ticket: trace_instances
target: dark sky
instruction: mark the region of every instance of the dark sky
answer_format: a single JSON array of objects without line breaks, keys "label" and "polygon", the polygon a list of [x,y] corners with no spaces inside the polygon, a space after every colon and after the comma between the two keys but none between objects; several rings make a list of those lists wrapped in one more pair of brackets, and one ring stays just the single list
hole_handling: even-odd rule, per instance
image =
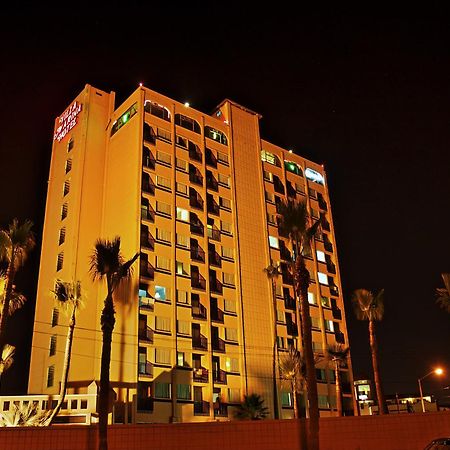
[{"label": "dark sky", "polygon": [[[387,393],[416,391],[417,379],[439,363],[450,371],[450,316],[435,305],[435,288],[441,285],[440,272],[450,271],[450,149],[450,38],[449,15],[442,9],[397,14],[349,15],[341,11],[308,13],[244,8],[217,9],[191,4],[184,7],[154,7],[130,1],[101,8],[44,9],[21,3],[20,10],[1,11],[0,129],[0,226],[6,225],[14,217],[33,219],[39,237],[41,233],[54,120],[88,82],[103,90],[114,90],[120,103],[143,81],[146,86],[181,101],[189,101],[194,108],[207,112],[226,97],[262,114],[262,137],[306,157],[325,164],[328,174],[352,350],[355,376],[370,376],[370,358],[366,324],[355,321],[349,299],[354,288],[386,289],[386,319],[378,326],[383,380]],[[30,346],[33,308],[39,253],[37,249],[16,282],[29,298],[27,306],[11,321],[12,337],[19,350],[18,362],[2,380],[3,389],[16,392],[26,390],[26,362]],[[425,382],[425,391],[450,385],[449,374],[442,380]]]}]

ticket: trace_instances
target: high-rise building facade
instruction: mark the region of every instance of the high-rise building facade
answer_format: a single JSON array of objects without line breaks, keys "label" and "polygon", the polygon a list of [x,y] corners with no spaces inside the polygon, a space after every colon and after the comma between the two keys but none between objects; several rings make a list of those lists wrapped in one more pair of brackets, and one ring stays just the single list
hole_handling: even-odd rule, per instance
[{"label": "high-rise building facade", "polygon": [[[88,268],[96,239],[120,236],[122,253],[126,259],[140,252],[131,277],[115,293],[116,322],[113,337],[110,380],[114,392],[114,422],[151,422],[225,420],[232,417],[234,407],[242,401],[245,394],[256,393],[262,396],[273,418],[277,409],[281,418],[293,417],[290,387],[277,380],[278,395],[274,401],[273,350],[276,339],[276,361],[284,357],[290,344],[301,348],[300,320],[288,264],[292,257],[289,241],[277,231],[277,205],[287,199],[306,202],[312,219],[322,223],[306,262],[312,278],[309,292],[321,414],[330,415],[336,407],[333,368],[326,363],[325,350],[328,343],[348,343],[340,279],[327,184],[323,167],[261,139],[259,132],[259,115],[227,99],[210,116],[141,86],[118,108],[114,108],[114,95],[87,85],[65,112],[56,119],[46,208],[28,393],[57,394],[63,363],[68,318],[51,301],[55,279],[81,281],[85,305],[77,317],[69,378],[69,393],[87,393],[99,378],[102,340],[99,320],[107,288],[103,282],[93,281]],[[353,410],[351,366],[343,370],[344,410]],[[271,281],[264,270],[271,264],[279,264],[281,275]]]}]

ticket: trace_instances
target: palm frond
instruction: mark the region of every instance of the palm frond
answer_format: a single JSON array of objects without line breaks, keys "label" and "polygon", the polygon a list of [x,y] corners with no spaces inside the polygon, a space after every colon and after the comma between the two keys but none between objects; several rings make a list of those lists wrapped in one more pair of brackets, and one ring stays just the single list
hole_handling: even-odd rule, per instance
[{"label": "palm frond", "polygon": [[25,220],[21,225],[17,219],[14,219],[12,223],[9,226],[8,233],[15,256],[15,263],[17,268],[23,265],[29,253],[35,246],[35,237],[32,231],[33,223],[29,220]]},{"label": "palm frond", "polygon": [[132,266],[136,260],[140,257],[141,253],[137,252],[134,256],[134,257],[122,264],[121,265],[118,270],[116,276],[116,282],[120,282],[123,278],[128,278],[132,273]]},{"label": "palm frond", "polygon": [[7,232],[3,230],[0,230],[0,261],[9,261],[11,257],[12,245],[11,240]]},{"label": "palm frond", "polygon": [[268,408],[264,406],[264,401],[259,394],[252,394],[244,396],[244,402],[239,405],[236,410],[234,415],[236,419],[243,420],[260,420],[265,418],[268,414]]},{"label": "palm frond", "polygon": [[282,273],[281,270],[279,262],[277,264],[273,264],[273,262],[271,262],[271,264],[267,267],[263,269],[269,279],[273,279],[278,277]]},{"label": "palm frond", "polygon": [[342,344],[337,343],[333,344],[328,344],[326,352],[327,358],[342,367],[346,364],[350,349],[349,347],[346,347]]},{"label": "palm frond", "polygon": [[[22,294],[16,291],[15,286],[13,286],[9,302],[8,316],[10,316],[17,310],[21,308],[26,301],[26,297]],[[3,309],[3,305],[5,300],[7,280],[5,277],[0,277],[0,311],[4,310]]]},{"label": "palm frond", "polygon": [[300,352],[291,345],[288,352],[280,358],[279,367],[281,379],[288,383],[291,386],[296,385],[298,392],[300,392],[305,382],[305,364],[302,356]]},{"label": "palm frond", "polygon": [[382,320],[384,313],[384,289],[380,290],[374,297],[373,293],[365,289],[358,289],[353,292],[352,299],[355,314],[358,320],[374,320],[378,321]]},{"label": "palm frond", "polygon": [[91,256],[90,267],[90,272],[94,279],[100,279],[107,275],[112,275],[118,272],[123,263],[123,259],[120,253],[120,237],[116,237],[112,240],[104,239],[98,239],[95,243],[94,252]]},{"label": "palm frond", "polygon": [[436,301],[440,307],[450,313],[450,273],[443,273],[441,275],[444,282],[445,288],[438,288],[436,289],[437,299]]},{"label": "palm frond", "polygon": [[3,349],[2,351],[0,363],[0,375],[4,372],[10,368],[14,361],[13,357],[15,353],[15,347],[9,344],[6,344]]},{"label": "palm frond", "polygon": [[45,426],[48,418],[52,411],[47,411],[39,410],[37,404],[33,402],[28,402],[28,404],[20,406],[13,404],[9,411],[0,412],[0,427],[10,427],[33,426]]},{"label": "palm frond", "polygon": [[57,279],[55,282],[55,287],[53,291],[51,291],[54,296],[55,300],[61,308],[69,312],[73,311],[74,306],[77,309],[82,307],[83,299],[83,295],[80,281],[74,281],[68,282]]},{"label": "palm frond", "polygon": [[306,202],[298,202],[291,200],[282,201],[278,204],[279,222],[279,228],[280,234],[288,236],[293,240],[300,242],[303,236],[305,236],[309,223],[309,216]]}]

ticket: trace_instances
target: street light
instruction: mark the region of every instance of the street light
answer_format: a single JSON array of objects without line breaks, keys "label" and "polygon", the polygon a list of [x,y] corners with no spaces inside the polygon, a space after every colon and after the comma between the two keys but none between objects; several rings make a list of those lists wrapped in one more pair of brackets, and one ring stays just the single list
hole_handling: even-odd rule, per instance
[{"label": "street light", "polygon": [[442,368],[436,368],[427,374],[422,377],[418,379],[419,389],[421,404],[422,408],[422,412],[425,412],[425,407],[423,398],[422,383],[421,383],[424,379],[433,374],[440,375],[442,375],[444,371],[443,370]]}]

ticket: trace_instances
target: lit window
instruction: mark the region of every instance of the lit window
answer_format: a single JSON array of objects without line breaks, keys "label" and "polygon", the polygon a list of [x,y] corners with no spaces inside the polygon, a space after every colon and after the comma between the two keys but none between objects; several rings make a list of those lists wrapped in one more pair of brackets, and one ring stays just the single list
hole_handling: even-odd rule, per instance
[{"label": "lit window", "polygon": [[271,153],[264,150],[261,150],[261,160],[268,163],[276,166],[281,167],[281,164],[279,158],[275,155]]},{"label": "lit window", "polygon": [[328,285],[328,276],[326,274],[319,272],[318,273],[318,279],[320,284]]},{"label": "lit window", "polygon": [[170,263],[171,263],[169,258],[167,258],[160,256],[156,256],[156,268],[165,271],[170,271]]},{"label": "lit window", "polygon": [[169,332],[171,331],[170,318],[157,316],[155,318],[155,330],[165,332]]},{"label": "lit window", "polygon": [[156,236],[157,240],[164,242],[170,243],[171,241],[171,232],[163,229],[157,228],[156,231]]},{"label": "lit window", "polygon": [[177,365],[184,368],[186,360],[185,359],[185,353],[183,352],[177,352]]},{"label": "lit window", "polygon": [[170,383],[167,383],[155,382],[154,387],[154,394],[155,398],[169,399],[171,398],[170,393]]},{"label": "lit window", "polygon": [[171,183],[170,179],[163,177],[159,175],[156,175],[156,182],[157,186],[162,188],[166,190],[171,190]]},{"label": "lit window", "polygon": [[279,249],[279,242],[278,238],[273,236],[269,236],[269,244],[271,248],[274,248]]},{"label": "lit window", "polygon": [[326,262],[325,255],[326,254],[322,251],[318,250],[316,252],[318,261],[325,262]]},{"label": "lit window", "polygon": [[161,214],[168,216],[171,216],[171,205],[160,201],[157,201],[156,204],[156,211]]},{"label": "lit window", "polygon": [[310,180],[319,184],[324,185],[324,179],[323,175],[316,171],[310,168],[306,168],[305,171],[305,176]]},{"label": "lit window", "polygon": [[156,348],[155,351],[155,363],[159,364],[163,364],[170,365],[171,363],[170,358],[171,360],[171,350],[166,348]]},{"label": "lit window", "polygon": [[316,304],[315,297],[315,296],[312,292],[308,292],[308,300],[309,304],[314,305]]},{"label": "lit window", "polygon": [[324,296],[322,296],[321,298],[322,304],[322,306],[326,307],[330,307],[330,299],[328,297]]},{"label": "lit window", "polygon": [[267,219],[268,223],[272,225],[276,225],[277,223],[277,218],[276,214],[267,212]]},{"label": "lit window", "polygon": [[334,326],[334,322],[330,320],[325,320],[325,327],[327,331],[333,332],[335,331]]},{"label": "lit window", "polygon": [[176,272],[178,275],[189,276],[189,264],[183,262],[177,261],[176,262]]},{"label": "lit window", "polygon": [[302,171],[299,165],[296,163],[290,161],[286,161],[285,159],[284,164],[286,171],[293,173],[297,175],[302,176]]},{"label": "lit window", "polygon": [[211,127],[207,126],[205,126],[205,136],[220,143],[224,145],[227,145],[227,139],[226,135],[222,132]]},{"label": "lit window", "polygon": [[134,116],[137,112],[137,103],[135,103],[117,119],[114,123],[111,129],[111,137]]},{"label": "lit window", "polygon": [[165,165],[171,165],[171,155],[169,154],[158,150],[156,153],[156,157],[157,161]]},{"label": "lit window", "polygon": [[179,207],[177,207],[177,219],[183,221],[188,222],[189,220],[189,211]]},{"label": "lit window", "polygon": [[235,373],[239,373],[239,362],[238,358],[226,358],[226,364],[225,362],[227,372]]},{"label": "lit window", "polygon": [[169,289],[163,286],[155,286],[155,299],[158,300],[163,301],[167,301],[169,300],[169,296],[168,293]]},{"label": "lit window", "polygon": [[273,174],[271,172],[264,170],[263,173],[264,180],[271,182],[273,182]]},{"label": "lit window", "polygon": [[292,393],[283,391],[282,393],[281,391],[281,403],[283,407],[292,407],[293,405],[293,400]]}]

